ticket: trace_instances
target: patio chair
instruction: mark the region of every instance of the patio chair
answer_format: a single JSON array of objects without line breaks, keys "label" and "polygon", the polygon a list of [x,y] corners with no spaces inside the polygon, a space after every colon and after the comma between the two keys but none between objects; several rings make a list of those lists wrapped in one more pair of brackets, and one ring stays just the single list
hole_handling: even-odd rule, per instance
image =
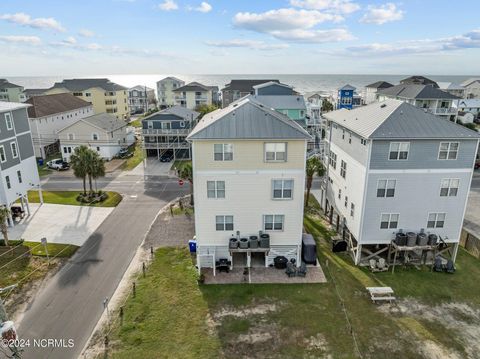
[{"label": "patio chair", "polygon": [[369,262],[369,267],[372,272],[375,271],[376,271],[377,267],[376,269],[376,260],[374,259],[370,259]]},{"label": "patio chair", "polygon": [[455,267],[453,262],[450,258],[447,262],[446,267],[446,272],[452,274],[455,272]]},{"label": "patio chair", "polygon": [[439,272],[443,272],[444,268],[442,263],[442,259],[440,257],[436,257],[434,263],[434,271]]},{"label": "patio chair", "polygon": [[378,258],[377,266],[380,271],[385,271],[387,270],[386,265],[386,263],[384,258],[380,258],[379,260]]},{"label": "patio chair", "polygon": [[307,267],[305,263],[303,262],[302,262],[300,267],[297,270],[297,276],[300,277],[305,277],[307,272]]},{"label": "patio chair", "polygon": [[290,262],[288,262],[287,265],[285,272],[286,273],[288,277],[294,277],[296,274],[296,269],[294,264]]}]

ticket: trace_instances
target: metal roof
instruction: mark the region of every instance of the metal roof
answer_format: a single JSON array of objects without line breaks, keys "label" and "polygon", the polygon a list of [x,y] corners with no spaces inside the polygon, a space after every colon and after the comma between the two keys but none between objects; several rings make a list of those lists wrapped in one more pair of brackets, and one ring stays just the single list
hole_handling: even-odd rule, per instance
[{"label": "metal roof", "polygon": [[480,78],[471,78],[466,80],[461,83],[462,86],[466,87],[470,85],[475,82],[480,82]]},{"label": "metal roof", "polygon": [[114,131],[127,126],[126,122],[122,120],[116,118],[116,116],[111,114],[105,113],[102,113],[80,119],[73,123],[63,128],[58,131],[59,133],[81,121],[91,125],[108,132]]},{"label": "metal roof", "polygon": [[366,86],[368,88],[373,88],[380,89],[387,88],[395,86],[394,85],[388,82],[384,81],[378,81],[376,82],[375,82]]},{"label": "metal roof", "polygon": [[464,90],[464,87],[458,84],[456,84],[452,82],[437,82],[438,85],[441,90]]},{"label": "metal roof", "polygon": [[286,84],[285,84],[278,82],[272,81],[267,82],[263,83],[253,86],[254,89],[268,87],[273,85],[283,87],[288,88],[293,90],[293,87]]},{"label": "metal roof", "polygon": [[480,99],[462,99],[464,100],[460,100],[458,105],[459,107],[472,108],[480,108]]},{"label": "metal roof", "polygon": [[74,96],[69,93],[59,93],[61,94],[44,95],[34,96],[24,102],[33,105],[28,110],[28,116],[31,118],[37,118],[79,109],[92,106],[90,103]]},{"label": "metal roof", "polygon": [[127,88],[112,82],[106,78],[95,78],[91,79],[66,79],[60,82],[55,83],[52,88],[65,88],[71,92],[78,91],[83,91],[88,89],[97,87],[102,89],[106,91],[116,91],[127,90]]},{"label": "metal roof", "polygon": [[[163,120],[164,115],[173,115],[179,118],[179,120],[193,120],[197,119],[200,114],[199,112],[193,111],[184,107],[177,105],[152,114],[143,118],[142,121],[151,120]],[[171,117],[166,117],[169,118]]]},{"label": "metal roof", "polygon": [[378,90],[377,94],[393,97],[408,99],[458,99],[460,98],[447,92],[441,90],[431,85],[407,84],[400,84],[395,86],[384,89]]},{"label": "metal roof", "polygon": [[249,98],[262,104],[270,108],[277,110],[284,110],[289,109],[293,110],[295,109],[302,110],[306,110],[306,106],[305,101],[303,96],[289,95],[248,95],[248,99]]},{"label": "metal roof", "polygon": [[397,100],[390,99],[382,102],[377,102],[351,110],[343,109],[327,113],[322,116],[365,138],[376,139],[425,139],[434,138],[457,139],[476,139],[480,138],[480,134],[465,127],[434,115],[410,104]]},{"label": "metal roof", "polygon": [[341,90],[351,90],[353,91],[357,89],[353,86],[349,84],[347,84],[342,87],[338,89]]},{"label": "metal roof", "polygon": [[222,91],[226,90],[230,90],[242,92],[253,92],[254,88],[254,86],[256,86],[260,84],[272,82],[279,83],[279,80],[269,79],[235,79],[230,81],[230,83],[225,85],[225,87]]},{"label": "metal roof", "polygon": [[8,102],[0,101],[0,112],[5,112],[14,110],[22,108],[27,108],[31,106],[29,104],[12,102]]},{"label": "metal roof", "polygon": [[205,115],[199,122],[186,139],[192,140],[213,139],[293,139],[306,140],[312,137],[299,125],[284,115],[272,109],[266,107],[246,97],[225,108],[214,111]]}]

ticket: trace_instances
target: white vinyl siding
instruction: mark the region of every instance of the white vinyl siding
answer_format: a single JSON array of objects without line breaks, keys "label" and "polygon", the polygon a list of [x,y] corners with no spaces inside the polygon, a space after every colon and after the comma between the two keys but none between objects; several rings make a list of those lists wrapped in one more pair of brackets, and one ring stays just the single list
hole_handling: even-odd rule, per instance
[{"label": "white vinyl siding", "polygon": [[210,198],[225,198],[225,182],[223,181],[207,181],[207,197]]},{"label": "white vinyl siding", "polygon": [[385,214],[381,214],[381,219],[380,228],[383,229],[396,229],[398,226],[399,214],[387,214],[383,213]]},{"label": "white vinyl siding", "polygon": [[389,156],[389,160],[407,160],[410,146],[410,142],[392,142],[390,143]]},{"label": "white vinyl siding", "polygon": [[264,231],[283,231],[284,227],[284,215],[265,215],[263,216],[264,222]]},{"label": "white vinyl siding", "polygon": [[272,183],[273,191],[273,199],[292,199],[293,197],[293,180],[273,180],[273,185]]},{"label": "white vinyl siding", "polygon": [[443,228],[445,223],[446,213],[429,213],[428,218],[427,224],[427,228]]},{"label": "white vinyl siding", "polygon": [[233,216],[229,215],[219,215],[217,216],[216,217],[216,230],[219,231],[231,231],[234,229],[233,220]]},{"label": "white vinyl siding", "polygon": [[442,197],[453,196],[457,196],[459,185],[459,180],[458,178],[450,179],[446,178],[448,179],[442,179],[441,182],[440,196]]},{"label": "white vinyl siding", "polygon": [[287,157],[287,144],[285,143],[266,143],[265,146],[265,161],[268,162],[279,162],[286,161]]},{"label": "white vinyl siding", "polygon": [[232,161],[233,159],[233,145],[231,144],[214,144],[214,160],[217,161]]},{"label": "white vinyl siding", "polygon": [[459,142],[441,142],[439,148],[438,159],[441,160],[456,160],[457,158],[459,146]]}]

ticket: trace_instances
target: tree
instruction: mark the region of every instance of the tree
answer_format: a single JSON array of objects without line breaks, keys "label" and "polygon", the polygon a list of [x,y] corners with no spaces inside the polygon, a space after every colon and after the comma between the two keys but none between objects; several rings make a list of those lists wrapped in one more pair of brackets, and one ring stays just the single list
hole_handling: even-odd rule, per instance
[{"label": "tree", "polygon": [[195,110],[200,113],[200,118],[201,118],[206,114],[213,111],[217,110],[219,108],[215,105],[213,104],[207,105],[209,104],[200,104],[202,105],[198,105]]},{"label": "tree", "polygon": [[313,180],[313,176],[316,174],[320,177],[322,177],[325,173],[325,168],[322,163],[318,157],[312,157],[307,160],[306,165],[306,170],[307,184],[306,182],[307,190],[306,197],[305,206],[308,206],[311,188]]},{"label": "tree", "polygon": [[97,154],[99,153],[95,153],[95,155],[92,161],[90,168],[91,168],[90,172],[90,176],[95,180],[95,189],[96,193],[98,191],[97,186],[97,182],[96,180],[97,178],[105,176],[105,163],[103,159]]},{"label": "tree", "polygon": [[6,207],[1,205],[0,210],[0,230],[3,236],[4,240],[4,245],[7,246],[9,245],[8,232],[8,228],[7,221],[10,217],[10,210]]},{"label": "tree", "polygon": [[88,165],[89,151],[91,151],[87,146],[83,145],[82,146],[76,147],[70,159],[70,163],[73,169],[75,177],[82,179],[83,183],[83,191],[86,196],[86,178],[88,174]]},{"label": "tree", "polygon": [[323,99],[322,104],[321,110],[322,112],[326,112],[333,111],[333,104],[327,99]]},{"label": "tree", "polygon": [[183,166],[179,173],[180,178],[184,179],[190,183],[190,203],[193,207],[194,203],[193,192],[193,169],[191,163],[188,163]]}]

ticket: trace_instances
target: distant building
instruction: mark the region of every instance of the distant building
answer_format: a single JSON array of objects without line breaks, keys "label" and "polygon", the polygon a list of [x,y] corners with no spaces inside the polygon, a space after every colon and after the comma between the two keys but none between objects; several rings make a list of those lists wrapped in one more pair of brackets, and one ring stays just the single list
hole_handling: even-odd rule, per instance
[{"label": "distant building", "polygon": [[411,76],[400,81],[400,84],[407,85],[430,85],[436,88],[439,88],[438,84],[434,81],[423,76],[422,76],[414,75],[416,76]]},{"label": "distant building", "polygon": [[143,145],[146,151],[147,156],[155,156],[159,159],[166,151],[175,157],[173,158],[191,159],[191,144],[186,141],[186,138],[196,124],[200,113],[188,109],[180,106],[173,106],[148,116],[142,119],[142,131]]},{"label": "distant building", "polygon": [[35,96],[37,96],[44,95],[44,94],[47,89],[43,89],[24,89],[23,93],[24,93],[26,100],[27,100]]},{"label": "distant building", "polygon": [[144,86],[139,85],[128,89],[128,102],[129,106],[130,114],[134,114],[143,113],[150,109],[155,107],[155,90]]},{"label": "distant building", "polygon": [[14,84],[5,79],[0,79],[0,101],[11,102],[24,102],[26,98],[23,92],[23,87],[19,85]]},{"label": "distant building", "polygon": [[469,99],[476,98],[480,98],[480,78],[471,78],[461,83],[461,84],[465,89],[465,98]]},{"label": "distant building", "polygon": [[157,87],[158,107],[163,108],[168,107],[176,105],[175,99],[175,95],[173,91],[185,85],[184,81],[172,76],[163,79],[157,82]]},{"label": "distant building", "polygon": [[372,253],[381,253],[385,256],[391,242],[399,232],[412,232],[416,239],[417,233],[433,234],[446,243],[453,245],[453,261],[457,253],[480,134],[452,122],[440,120],[434,115],[405,102],[388,99],[383,102],[375,103],[349,111],[343,110],[329,112],[324,115],[328,121],[327,179],[323,185],[321,200],[322,207],[326,210],[330,221],[350,243],[350,248],[356,264],[367,265]]},{"label": "distant building", "polygon": [[127,125],[125,121],[118,119],[115,115],[104,113],[93,115],[93,116],[82,118],[58,131],[62,156],[65,161],[69,162],[71,155],[76,147],[84,145],[98,152],[101,157],[106,160],[110,160],[117,155],[121,148],[130,144],[127,140]]},{"label": "distant building", "polygon": [[44,158],[59,151],[58,131],[82,118],[88,117],[94,114],[93,107],[90,103],[83,100],[68,93],[58,93],[60,94],[33,96],[24,103],[32,105],[28,109],[28,114],[36,157]]},{"label": "distant building", "polygon": [[438,82],[439,89],[441,90],[449,93],[460,98],[465,98],[465,88],[461,85],[450,82]]},{"label": "distant building", "polygon": [[480,114],[480,99],[463,99],[459,101],[458,106],[459,111],[460,111],[473,114],[475,118],[478,118]]},{"label": "distant building", "polygon": [[[21,206],[25,208],[27,213],[30,214],[27,194],[29,190],[39,189],[40,182],[35,158],[27,112],[28,104],[8,102],[0,102],[0,204],[5,205],[8,209],[18,200],[20,200]],[[11,226],[15,224],[10,213],[9,223]]]},{"label": "distant building", "polygon": [[93,79],[70,79],[55,83],[53,87],[45,91],[45,94],[65,93],[69,93],[86,101],[92,103],[95,114],[106,113],[111,114],[120,119],[127,119],[130,115],[127,98],[128,99],[127,88],[112,82],[105,78]]},{"label": "distant building", "polygon": [[339,89],[338,88],[337,99],[337,109],[343,109],[341,108],[350,109],[361,106],[361,97],[355,92],[356,88],[348,84]]},{"label": "distant building", "polygon": [[210,105],[214,104],[216,99],[218,100],[218,87],[214,86],[208,86],[201,84],[197,82],[192,82],[174,90],[173,91],[174,95],[175,105],[185,107],[192,110],[196,109],[199,105]]},{"label": "distant building", "polygon": [[381,89],[389,88],[395,86],[390,83],[385,81],[378,81],[376,82],[365,86],[363,98],[364,102],[364,104],[369,104],[373,102],[377,101],[377,91]]},{"label": "distant building", "polygon": [[377,93],[377,97],[379,101],[383,101],[386,99],[397,99],[406,102],[443,118],[455,121],[458,109],[454,105],[460,98],[447,92],[441,90],[431,85],[410,85],[400,84],[395,86],[380,90]]},{"label": "distant building", "polygon": [[234,79],[221,90],[222,94],[222,107],[225,107],[245,96],[252,94],[252,96],[255,92],[254,86],[269,82],[275,82],[279,83],[279,80],[265,79]]}]

